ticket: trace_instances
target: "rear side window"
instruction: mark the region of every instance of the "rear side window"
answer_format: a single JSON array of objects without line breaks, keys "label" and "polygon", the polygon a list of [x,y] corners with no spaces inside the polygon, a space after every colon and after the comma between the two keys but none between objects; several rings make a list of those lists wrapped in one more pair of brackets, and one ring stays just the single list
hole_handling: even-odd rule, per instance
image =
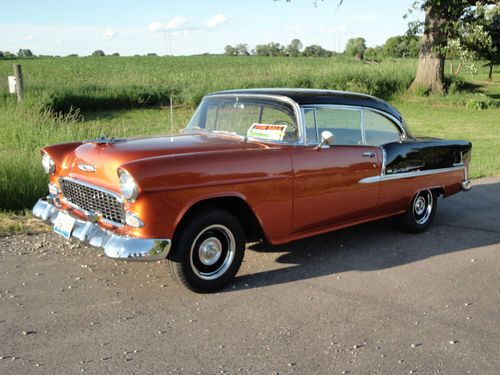
[{"label": "rear side window", "polygon": [[401,135],[399,130],[395,124],[387,118],[378,113],[368,110],[364,110],[364,126],[365,130],[366,144],[372,146],[380,146],[380,145],[392,142],[397,142],[401,140]]},{"label": "rear side window", "polygon": [[[330,131],[334,136],[333,145],[363,145],[361,125],[361,110],[323,106],[319,106],[314,108],[304,108],[304,118],[306,126],[307,143],[315,143],[321,136],[321,132],[326,131]],[[317,126],[314,133],[314,123]]]}]

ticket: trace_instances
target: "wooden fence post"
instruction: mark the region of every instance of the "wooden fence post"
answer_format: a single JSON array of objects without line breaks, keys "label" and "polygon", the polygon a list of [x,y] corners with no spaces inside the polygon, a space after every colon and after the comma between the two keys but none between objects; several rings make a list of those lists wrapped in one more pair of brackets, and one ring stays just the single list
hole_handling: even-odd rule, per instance
[{"label": "wooden fence post", "polygon": [[24,88],[21,64],[14,64],[13,66],[14,70],[14,74],[16,79],[16,90],[18,102],[22,102],[24,95]]}]

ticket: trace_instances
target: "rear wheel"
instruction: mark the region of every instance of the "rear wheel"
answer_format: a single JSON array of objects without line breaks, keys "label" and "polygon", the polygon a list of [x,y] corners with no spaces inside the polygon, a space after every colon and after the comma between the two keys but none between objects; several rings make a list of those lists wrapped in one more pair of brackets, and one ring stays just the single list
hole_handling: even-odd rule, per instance
[{"label": "rear wheel", "polygon": [[401,228],[406,231],[412,233],[420,233],[426,230],[431,225],[437,209],[437,196],[435,192],[431,190],[424,190],[415,195],[410,206],[407,211],[396,218]]},{"label": "rear wheel", "polygon": [[175,259],[168,260],[169,269],[174,279],[195,292],[214,292],[226,286],[233,278],[237,272],[243,259],[245,247],[244,233],[240,223],[231,213],[222,210],[206,211],[197,216],[184,225],[175,242]]}]

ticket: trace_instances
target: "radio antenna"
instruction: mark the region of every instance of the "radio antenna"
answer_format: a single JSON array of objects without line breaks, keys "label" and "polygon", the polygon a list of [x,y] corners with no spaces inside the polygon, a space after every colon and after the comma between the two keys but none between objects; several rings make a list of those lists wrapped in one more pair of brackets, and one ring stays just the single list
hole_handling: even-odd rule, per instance
[{"label": "radio antenna", "polygon": [[170,98],[170,114],[171,132],[171,141],[173,141],[174,129],[173,111],[173,100],[171,95]]}]

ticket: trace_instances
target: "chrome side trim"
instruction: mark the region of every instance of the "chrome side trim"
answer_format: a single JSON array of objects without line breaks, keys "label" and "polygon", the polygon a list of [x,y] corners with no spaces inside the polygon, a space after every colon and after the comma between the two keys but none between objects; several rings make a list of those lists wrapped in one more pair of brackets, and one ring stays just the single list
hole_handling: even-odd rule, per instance
[{"label": "chrome side trim", "polygon": [[358,181],[358,183],[373,183],[386,181],[391,180],[411,178],[416,177],[435,174],[452,172],[454,171],[463,170],[466,166],[455,166],[453,167],[436,169],[432,170],[416,171],[400,173],[391,174],[387,174],[375,176],[364,178]]},{"label": "chrome side trim", "polygon": [[[72,237],[86,244],[103,249],[106,256],[116,259],[135,261],[154,261],[166,259],[171,247],[171,239],[159,239],[137,238],[118,235],[102,228],[98,224],[75,217],[76,221],[71,234]],[[58,215],[62,210],[53,205],[50,201],[40,199],[34,207],[32,212],[35,217],[39,218],[51,226],[53,226]]]}]

